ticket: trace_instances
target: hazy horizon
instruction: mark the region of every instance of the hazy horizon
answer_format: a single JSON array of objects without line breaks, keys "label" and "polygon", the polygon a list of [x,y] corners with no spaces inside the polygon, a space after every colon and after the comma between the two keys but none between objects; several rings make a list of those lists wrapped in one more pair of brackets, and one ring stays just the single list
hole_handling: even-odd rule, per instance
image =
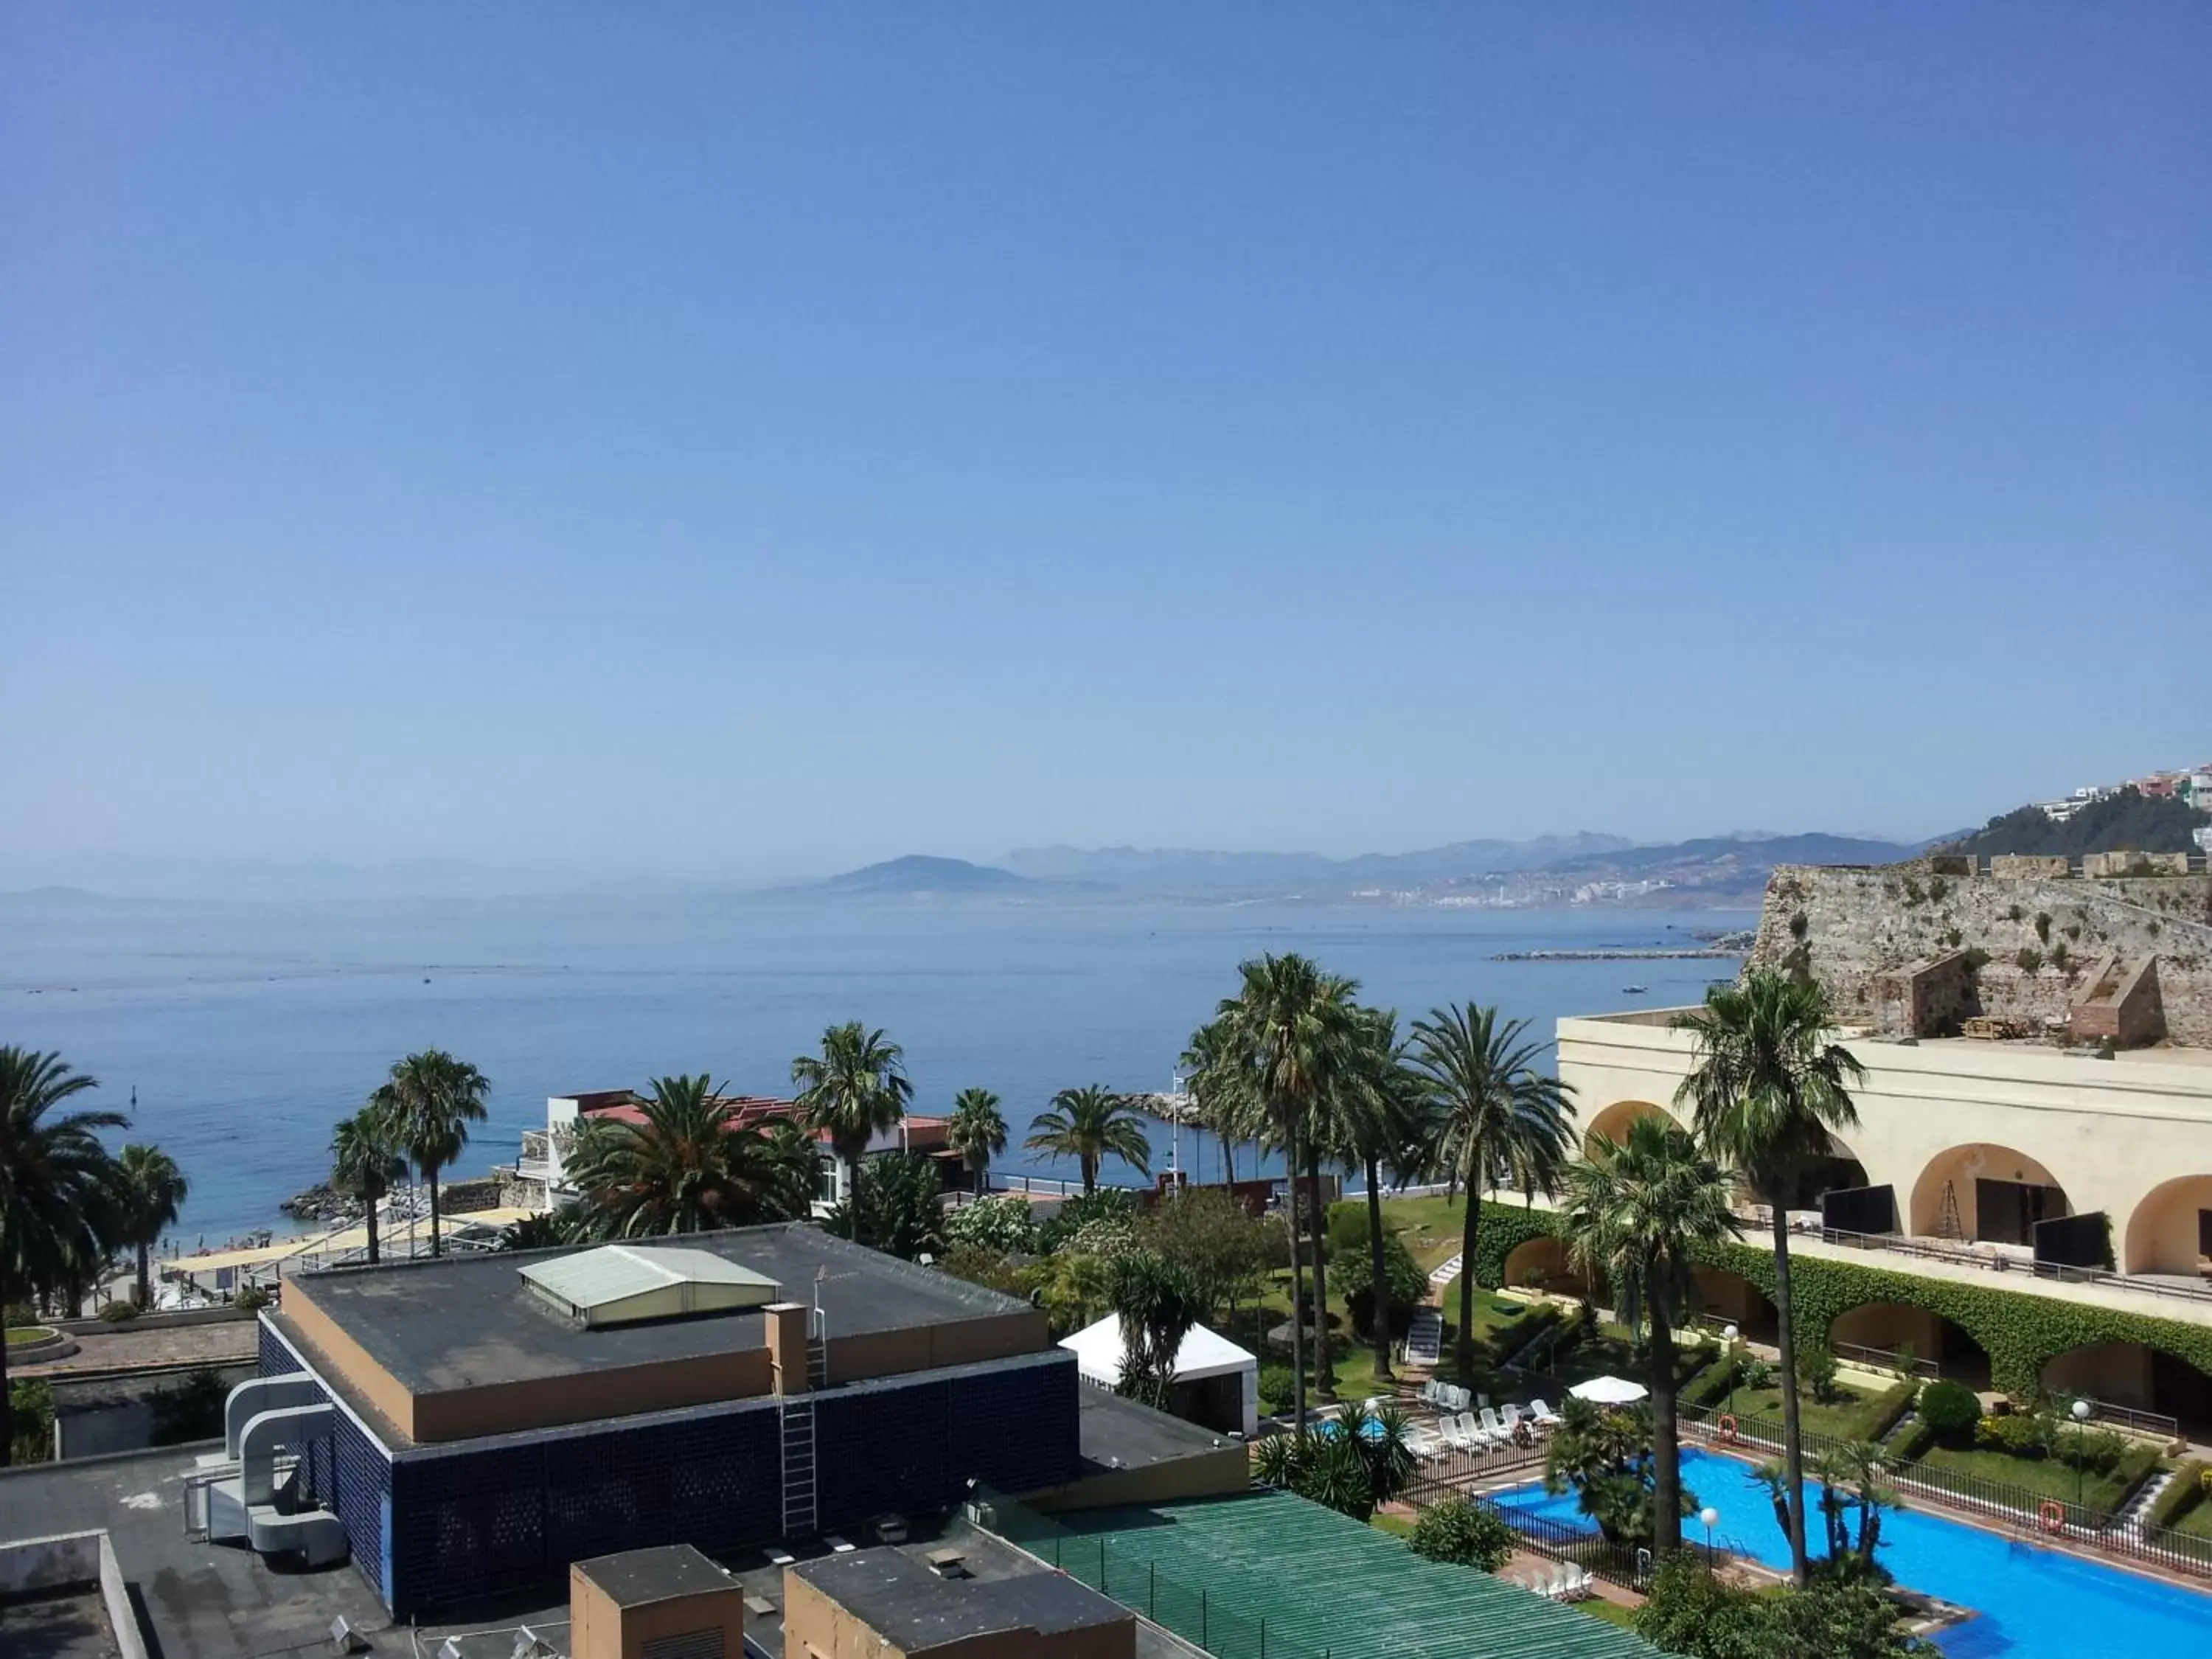
[{"label": "hazy horizon", "polygon": [[2188,615],[2212,547],[2212,8],[1975,3],[1891,12],[1445,7],[1379,15],[1310,5],[655,9],[67,6],[25,0],[0,25],[0,570],[12,626],[0,653],[0,887],[93,864],[263,871],[447,860],[558,880],[797,880],[918,851],[987,862],[1024,845],[1364,853],[1582,827],[1662,842],[1753,824],[1917,840],[2081,785],[2212,758]]}]

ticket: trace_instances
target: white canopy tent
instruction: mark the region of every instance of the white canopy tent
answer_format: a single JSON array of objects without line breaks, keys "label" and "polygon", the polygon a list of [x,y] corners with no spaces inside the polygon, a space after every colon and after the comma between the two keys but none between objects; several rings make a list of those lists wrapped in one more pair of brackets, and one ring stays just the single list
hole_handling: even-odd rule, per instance
[{"label": "white canopy tent", "polygon": [[[1258,1420],[1257,1359],[1254,1355],[1203,1327],[1192,1327],[1177,1350],[1175,1371],[1179,1383],[1235,1375],[1241,1376],[1242,1431],[1249,1438],[1256,1435]],[[1061,1340],[1059,1346],[1077,1354],[1082,1378],[1097,1386],[1113,1389],[1121,1380],[1125,1355],[1118,1316],[1109,1316]]]},{"label": "white canopy tent", "polygon": [[1575,1396],[1601,1405],[1622,1405],[1641,1401],[1647,1397],[1649,1391],[1644,1385],[1629,1380],[1610,1376],[1602,1376],[1576,1385],[1569,1391]]}]

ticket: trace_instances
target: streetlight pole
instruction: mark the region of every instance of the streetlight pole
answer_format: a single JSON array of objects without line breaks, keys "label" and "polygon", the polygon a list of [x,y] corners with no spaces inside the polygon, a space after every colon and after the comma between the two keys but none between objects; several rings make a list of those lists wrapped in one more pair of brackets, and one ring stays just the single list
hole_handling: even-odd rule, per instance
[{"label": "streetlight pole", "polygon": [[2077,1478],[2076,1510],[2081,1508],[2084,1475],[2083,1465],[2086,1443],[2086,1425],[2092,1413],[2091,1403],[2086,1399],[2077,1397],[2072,1403],[2070,1413],[2076,1425],[2077,1438],[2075,1467]]},{"label": "streetlight pole", "polygon": [[1732,1322],[1724,1327],[1723,1336],[1728,1347],[1729,1382],[1728,1395],[1728,1415],[1734,1417],[1734,1391],[1737,1372],[1737,1345],[1740,1335],[1739,1327]]},{"label": "streetlight pole", "polygon": [[1714,1547],[1712,1533],[1720,1518],[1719,1513],[1716,1508],[1709,1505],[1700,1510],[1698,1517],[1705,1528],[1708,1553],[1708,1565],[1710,1567]]}]

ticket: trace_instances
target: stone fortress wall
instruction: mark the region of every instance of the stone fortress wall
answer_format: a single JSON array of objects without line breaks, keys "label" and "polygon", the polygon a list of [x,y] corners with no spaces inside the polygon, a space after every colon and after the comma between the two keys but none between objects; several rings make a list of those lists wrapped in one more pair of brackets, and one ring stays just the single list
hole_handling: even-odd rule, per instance
[{"label": "stone fortress wall", "polygon": [[2212,874],[2102,875],[2098,870],[2134,866],[2141,855],[2085,860],[2089,874],[2064,873],[2063,860],[2000,859],[1989,863],[1940,854],[1882,866],[1778,866],[1771,872],[1749,966],[1803,969],[1827,988],[1846,1020],[1892,1033],[1948,1031],[1976,1014],[2041,1029],[2064,1024],[2095,988],[2099,966],[2115,957],[2123,970],[2149,957],[2166,1037],[2181,1045],[2212,1047]]}]

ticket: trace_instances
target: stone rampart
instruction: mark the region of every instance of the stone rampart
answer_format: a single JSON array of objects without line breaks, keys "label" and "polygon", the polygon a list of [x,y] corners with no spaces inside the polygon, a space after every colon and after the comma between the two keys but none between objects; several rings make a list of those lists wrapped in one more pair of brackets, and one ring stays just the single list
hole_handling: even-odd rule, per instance
[{"label": "stone rampart", "polygon": [[1907,1029],[1917,999],[1899,994],[1915,975],[1960,952],[1972,969],[1972,1012],[2036,1029],[2063,1029],[2089,975],[2104,958],[2154,957],[2167,1036],[2177,1042],[2212,1048],[2212,875],[2110,878],[1946,874],[1925,859],[1880,866],[1778,866],[1771,872],[1749,966],[1804,969],[1827,988],[1846,1020],[1887,1030]]}]

